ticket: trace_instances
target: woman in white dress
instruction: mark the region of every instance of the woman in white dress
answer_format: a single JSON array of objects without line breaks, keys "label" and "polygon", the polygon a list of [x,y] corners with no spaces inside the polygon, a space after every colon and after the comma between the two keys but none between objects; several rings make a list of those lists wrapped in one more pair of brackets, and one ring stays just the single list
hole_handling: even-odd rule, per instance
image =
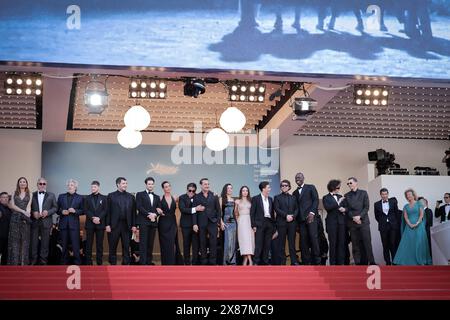
[{"label": "woman in white dress", "polygon": [[235,213],[237,222],[238,236],[238,240],[240,251],[240,253],[243,257],[243,265],[253,265],[252,258],[254,254],[255,246],[255,238],[254,233],[251,226],[250,211],[251,205],[251,200],[249,188],[247,186],[243,186],[240,190],[239,195],[239,199],[235,201]]}]

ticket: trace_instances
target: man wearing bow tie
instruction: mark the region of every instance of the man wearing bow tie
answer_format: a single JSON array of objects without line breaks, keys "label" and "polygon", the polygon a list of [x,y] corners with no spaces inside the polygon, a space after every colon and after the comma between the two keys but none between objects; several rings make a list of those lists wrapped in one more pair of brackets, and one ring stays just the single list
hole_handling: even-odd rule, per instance
[{"label": "man wearing bow tie", "polygon": [[[57,203],[55,194],[47,191],[47,181],[43,178],[39,178],[37,184],[38,191],[33,193],[32,202],[32,213],[31,220],[32,218],[31,235],[31,263],[44,265],[47,264],[49,251],[50,233],[52,226],[52,217],[57,211]],[[39,244],[39,237],[40,239],[40,253],[38,252]]]},{"label": "man wearing bow tie", "polygon": [[441,223],[446,221],[449,220],[450,220],[450,193],[445,193],[444,195],[444,199],[445,203],[439,206],[439,205],[442,201],[441,202],[437,202],[435,212],[435,217],[438,218],[440,217],[441,219]]},{"label": "man wearing bow tie", "polygon": [[[193,227],[194,224],[193,217],[197,210],[204,211],[206,208],[201,205],[193,206],[194,198],[196,191],[197,187],[195,183],[192,182],[187,185],[187,192],[179,197],[179,208],[181,213],[180,224],[182,229],[183,243],[183,247],[184,265],[195,265],[199,264],[199,244],[198,233],[194,232]],[[190,252],[192,246],[192,262],[191,260],[191,256]]]},{"label": "man wearing bow tie", "polygon": [[327,186],[329,193],[323,196],[322,199],[323,207],[327,212],[327,216],[325,220],[329,243],[329,254],[330,258],[329,261],[330,265],[344,265],[345,261],[345,250],[347,243],[346,234],[347,232],[346,225],[345,207],[344,209],[341,204],[345,198],[339,193],[341,188],[341,180],[330,180]]},{"label": "man wearing bow tie", "polygon": [[96,259],[97,265],[102,265],[103,259],[103,246],[105,226],[107,210],[107,196],[100,194],[100,183],[94,180],[91,184],[91,194],[85,198],[84,206],[86,217],[86,222],[85,226],[86,232],[86,265],[92,265],[92,251],[94,236],[95,234],[96,242]]},{"label": "man wearing bow tie", "polygon": [[384,259],[385,259],[386,265],[391,265],[396,253],[400,240],[401,211],[399,211],[397,199],[394,197],[390,199],[388,189],[382,188],[380,191],[381,200],[375,202],[374,209],[375,217],[378,223],[378,228],[380,232],[382,242]]},{"label": "man wearing bow tie", "polygon": [[139,239],[140,262],[143,265],[153,265],[153,249],[155,236],[158,225],[158,221],[157,219],[162,212],[160,201],[160,196],[153,194],[155,180],[151,176],[145,179],[146,190],[136,193],[136,206],[138,211],[137,222],[139,229],[139,233],[140,241]]}]

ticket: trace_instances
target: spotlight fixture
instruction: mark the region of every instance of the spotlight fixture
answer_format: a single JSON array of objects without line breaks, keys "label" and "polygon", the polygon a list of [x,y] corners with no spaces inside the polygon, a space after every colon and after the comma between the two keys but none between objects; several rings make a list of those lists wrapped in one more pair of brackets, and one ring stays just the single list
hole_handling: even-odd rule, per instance
[{"label": "spotlight fixture", "polygon": [[293,104],[292,103],[292,108],[296,116],[307,116],[316,112],[314,109],[318,105],[317,101],[308,96],[309,97],[301,97],[295,98]]},{"label": "spotlight fixture", "polygon": [[318,105],[318,102],[312,98],[311,98],[304,85],[303,83],[299,88],[303,91],[303,95],[304,96],[295,98],[291,106],[293,110],[294,113],[293,120],[303,120],[310,115],[316,112],[315,108],[316,109]]},{"label": "spotlight fixture", "polygon": [[108,94],[106,86],[106,77],[105,82],[98,81],[93,79],[88,82],[86,86],[84,97],[85,104],[88,110],[88,114],[95,114],[99,115],[105,110],[108,105]]},{"label": "spotlight fixture", "polygon": [[380,106],[385,106],[388,104],[388,100],[389,92],[386,88],[366,85],[358,85],[354,87],[354,104],[359,105],[371,106],[369,105],[377,106],[382,105]]},{"label": "spotlight fixture", "polygon": [[159,79],[130,79],[129,90],[129,98],[136,99],[165,99],[167,96],[167,84],[165,80]]},{"label": "spotlight fixture", "polygon": [[206,88],[205,81],[202,79],[193,79],[189,78],[185,80],[184,91],[184,95],[196,98],[201,94],[205,94]]},{"label": "spotlight fixture", "polygon": [[42,82],[41,75],[33,73],[34,74],[21,74],[16,73],[12,74],[6,74],[6,78],[4,84],[5,91],[7,95],[13,95],[40,96],[42,93]]},{"label": "spotlight fixture", "polygon": [[265,93],[266,89],[264,84],[256,82],[229,81],[227,83],[229,90],[229,101],[250,102],[260,102],[258,103],[264,102],[265,98]]}]

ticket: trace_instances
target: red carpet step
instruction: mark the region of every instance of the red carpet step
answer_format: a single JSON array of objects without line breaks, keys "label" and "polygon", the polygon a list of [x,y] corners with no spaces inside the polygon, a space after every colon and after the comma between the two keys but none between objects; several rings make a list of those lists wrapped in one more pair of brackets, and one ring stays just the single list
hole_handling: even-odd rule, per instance
[{"label": "red carpet step", "polygon": [[[399,266],[380,266],[374,276],[365,266],[256,266],[252,267],[234,266],[89,266],[75,267],[77,272],[70,271],[67,266],[50,266],[16,267],[0,267],[0,299],[79,300],[108,300],[112,299],[155,300],[214,300],[296,300],[300,299],[315,300],[333,299],[362,300],[374,299],[393,300],[411,299],[420,300],[450,300],[450,266],[403,267]],[[376,275],[380,276],[378,281],[373,280]],[[369,283],[371,290],[367,284],[370,276]]]}]

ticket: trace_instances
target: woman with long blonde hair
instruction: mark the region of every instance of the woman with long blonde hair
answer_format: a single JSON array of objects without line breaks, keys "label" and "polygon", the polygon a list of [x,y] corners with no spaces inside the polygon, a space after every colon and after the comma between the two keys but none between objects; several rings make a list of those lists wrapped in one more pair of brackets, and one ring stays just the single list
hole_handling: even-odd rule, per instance
[{"label": "woman with long blonde hair", "polygon": [[403,208],[402,225],[401,229],[402,233],[401,240],[395,256],[393,262],[398,265],[431,265],[432,263],[425,226],[426,224],[423,208],[419,200],[417,202],[417,195],[413,189],[407,189],[404,194],[408,202]]}]

